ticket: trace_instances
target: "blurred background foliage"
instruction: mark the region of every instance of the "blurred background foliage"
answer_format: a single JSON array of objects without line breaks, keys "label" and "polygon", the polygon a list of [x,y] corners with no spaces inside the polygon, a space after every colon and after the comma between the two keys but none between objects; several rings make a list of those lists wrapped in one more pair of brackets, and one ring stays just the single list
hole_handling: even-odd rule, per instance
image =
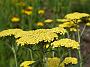
[{"label": "blurred background foliage", "polygon": [[[0,0],[0,31],[5,29],[14,28],[20,28],[24,30],[36,29],[41,28],[51,28],[57,26],[58,22],[56,25],[56,22],[51,23],[49,24],[45,24],[44,22],[45,26],[41,27],[43,26],[37,26],[37,22],[42,22],[46,19],[51,19],[62,18],[67,14],[73,12],[81,12],[90,13],[90,0]],[[13,54],[11,50],[5,43],[6,42],[0,41],[0,67],[12,67],[16,66],[14,65],[15,63]],[[29,55],[28,57],[29,53],[27,53],[28,55],[24,54],[28,51],[23,48],[20,48],[19,52],[18,50],[18,56],[20,56],[20,59],[22,55],[22,60],[24,59],[28,59],[29,57]],[[32,6],[33,7],[32,14],[32,15],[28,16],[30,15],[26,15],[22,14],[22,12],[21,11],[29,6]],[[17,23],[13,23],[11,20],[12,16],[13,17],[16,16],[20,18],[20,21]],[[38,14],[38,10],[39,10],[41,9],[45,10],[45,14],[44,15],[40,15]]]}]

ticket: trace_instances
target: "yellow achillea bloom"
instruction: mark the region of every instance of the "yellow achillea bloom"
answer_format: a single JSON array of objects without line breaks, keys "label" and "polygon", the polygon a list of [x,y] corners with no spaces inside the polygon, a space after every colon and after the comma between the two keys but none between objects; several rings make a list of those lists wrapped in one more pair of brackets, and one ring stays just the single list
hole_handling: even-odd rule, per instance
[{"label": "yellow achillea bloom", "polygon": [[50,42],[54,40],[54,39],[58,39],[58,37],[57,33],[64,34],[66,33],[66,30],[64,28],[56,27],[57,28],[47,29],[40,29],[28,31],[24,31],[20,29],[11,29],[5,30],[0,32],[0,37],[2,37],[14,35],[14,36],[17,40],[16,39],[17,45],[20,45],[21,43],[21,47],[22,46],[26,44],[28,45],[31,44],[37,44],[42,41],[46,42]]},{"label": "yellow achillea bloom", "polygon": [[38,9],[38,14],[44,14],[46,12],[44,10],[40,9],[39,11]]},{"label": "yellow achillea bloom", "polygon": [[78,63],[78,59],[74,57],[66,57],[60,65],[60,67],[64,66],[63,67],[66,65],[71,64],[77,64]]},{"label": "yellow achillea bloom", "polygon": [[67,14],[65,17],[67,19],[73,20],[76,19],[81,19],[81,18],[90,16],[89,14],[85,13],[74,12],[74,13]]},{"label": "yellow achillea bloom", "polygon": [[78,62],[77,58],[73,57],[66,57],[63,62],[65,64],[69,64],[69,63],[73,64],[77,64]]},{"label": "yellow achillea bloom", "polygon": [[54,21],[51,19],[47,19],[43,22],[48,23],[52,23]]},{"label": "yellow achillea bloom", "polygon": [[27,9],[31,11],[33,10],[33,7],[32,6],[28,6]]},{"label": "yellow achillea bloom", "polygon": [[65,27],[63,28],[68,27],[70,27],[68,28],[78,25],[75,23],[79,23],[83,20],[80,19],[84,17],[89,17],[90,15],[86,13],[82,13],[74,12],[76,13],[71,13],[66,15],[65,18],[66,19],[57,19],[58,22],[65,22],[59,25],[61,27]]},{"label": "yellow achillea bloom", "polygon": [[21,67],[31,67],[29,65],[33,64],[35,61],[25,61],[21,63],[20,66]]},{"label": "yellow achillea bloom", "polygon": [[9,29],[7,30],[1,31],[0,33],[0,37],[11,36],[12,35],[16,35],[20,33],[21,32],[23,31],[20,29]]},{"label": "yellow achillea bloom", "polygon": [[22,14],[23,13],[27,15],[31,15],[32,13],[32,11],[28,10],[22,10]]},{"label": "yellow achillea bloom", "polygon": [[33,8],[34,7],[30,6],[28,7],[24,10],[22,10],[22,14],[23,13],[27,15],[31,15],[32,14],[32,10]]},{"label": "yellow achillea bloom", "polygon": [[[15,35],[16,37],[21,36],[21,38],[20,38],[16,41],[19,46],[21,43],[21,47],[22,46],[26,44],[28,45],[29,44],[37,44],[42,41],[46,42],[50,42],[54,40],[55,37],[57,40],[58,37],[56,33],[64,33],[62,34],[66,33],[63,28],[60,28],[58,30],[52,29],[40,29],[34,30],[30,32],[31,31],[26,32],[26,34],[23,34],[23,36],[20,35],[22,34],[18,35],[19,34]],[[61,31],[59,30],[61,29]]]},{"label": "yellow achillea bloom", "polygon": [[60,58],[54,57],[52,58],[48,58],[48,67],[58,67],[60,62]]},{"label": "yellow achillea bloom", "polygon": [[76,32],[78,30],[75,28],[70,28],[70,31],[72,31]]},{"label": "yellow achillea bloom", "polygon": [[80,47],[79,43],[74,40],[73,40],[66,38],[65,39],[61,39],[57,41],[55,41],[52,43],[50,44],[54,47],[58,47],[63,46],[69,48],[75,49],[79,49],[79,45]]},{"label": "yellow achillea bloom", "polygon": [[14,22],[19,22],[20,20],[20,18],[19,17],[15,17],[15,16],[11,18],[11,21]]},{"label": "yellow achillea bloom", "polygon": [[88,26],[90,26],[90,22],[89,22],[85,24]]},{"label": "yellow achillea bloom", "polygon": [[65,35],[63,34],[67,33],[66,29],[65,29],[62,27],[57,27],[53,28],[50,30],[56,33],[60,33],[61,35]]},{"label": "yellow achillea bloom", "polygon": [[45,41],[43,42],[50,42],[54,40],[54,38],[58,38],[57,34],[51,31],[49,30],[51,29],[37,29],[39,30],[35,30],[36,34],[41,38],[38,39],[43,40]]},{"label": "yellow achillea bloom", "polygon": [[61,22],[66,22],[71,20],[65,19],[56,19],[56,21]]},{"label": "yellow achillea bloom", "polygon": [[44,26],[44,23],[43,22],[39,22],[35,25],[40,26]]},{"label": "yellow achillea bloom", "polygon": [[58,38],[57,34],[48,30],[49,29],[40,29],[36,30],[30,33],[28,33],[29,35],[27,37],[27,34],[22,37],[18,39],[16,40],[18,41],[16,41],[19,46],[21,43],[21,46],[27,44],[27,45],[30,44],[37,44],[42,41],[46,42],[50,42],[54,40],[54,38]]},{"label": "yellow achillea bloom", "polygon": [[69,27],[69,28],[73,26],[77,26],[76,25],[73,21],[68,21],[70,22],[65,22],[59,25],[61,27],[65,27],[63,28]]},{"label": "yellow achillea bloom", "polygon": [[22,46],[26,44],[26,45],[31,44],[29,45],[34,44],[38,44],[40,42],[37,38],[36,40],[35,37],[31,36],[29,37],[22,37],[16,40],[17,44],[17,45],[21,45]]}]

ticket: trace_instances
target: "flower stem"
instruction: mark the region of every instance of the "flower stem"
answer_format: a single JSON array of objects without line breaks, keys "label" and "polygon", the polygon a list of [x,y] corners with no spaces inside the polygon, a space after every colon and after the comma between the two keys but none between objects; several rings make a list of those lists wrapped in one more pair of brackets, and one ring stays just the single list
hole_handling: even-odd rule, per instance
[{"label": "flower stem", "polygon": [[44,67],[48,67],[47,63],[48,61],[46,56],[44,56]]},{"label": "flower stem", "polygon": [[52,56],[53,58],[55,53],[54,52],[54,47],[51,49],[53,50],[52,52]]},{"label": "flower stem", "polygon": [[[80,67],[82,67],[82,59],[81,55],[80,46],[78,50],[80,62]],[[78,30],[77,34],[78,32],[78,41],[80,44],[80,34],[79,29],[76,30]]]},{"label": "flower stem", "polygon": [[80,38],[82,36],[86,28],[86,25],[84,25],[84,27],[80,35]]},{"label": "flower stem", "polygon": [[33,56],[32,51],[33,50],[29,49],[31,56],[31,60],[33,60]]},{"label": "flower stem", "polygon": [[17,67],[18,67],[17,62],[16,52],[13,46],[12,45],[12,50],[14,55],[16,66]]}]

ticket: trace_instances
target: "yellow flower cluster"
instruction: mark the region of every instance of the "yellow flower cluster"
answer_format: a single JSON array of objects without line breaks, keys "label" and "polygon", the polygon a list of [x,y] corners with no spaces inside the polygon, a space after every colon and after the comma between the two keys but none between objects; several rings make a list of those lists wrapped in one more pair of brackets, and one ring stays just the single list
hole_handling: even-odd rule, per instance
[{"label": "yellow flower cluster", "polygon": [[65,19],[56,19],[57,22],[67,22],[71,20]]},{"label": "yellow flower cluster", "polygon": [[21,32],[23,31],[20,29],[9,29],[7,30],[1,31],[0,33],[0,37],[11,36],[12,35],[16,35],[20,33]]},{"label": "yellow flower cluster", "polygon": [[32,8],[32,6],[28,6],[26,9],[22,10],[22,14],[23,13],[27,15],[31,15],[32,13],[33,6]]},{"label": "yellow flower cluster", "polygon": [[67,21],[69,22],[64,22],[64,23],[59,25],[60,27],[64,27],[64,28],[68,27],[69,28],[77,25],[72,21]]},{"label": "yellow flower cluster", "polygon": [[11,21],[14,22],[19,22],[20,20],[20,18],[19,17],[15,17],[15,16],[11,18]]},{"label": "yellow flower cluster", "polygon": [[77,19],[81,19],[81,18],[90,16],[90,15],[86,13],[82,13],[76,12],[75,13],[71,13],[66,15],[65,18],[68,19],[72,20]]},{"label": "yellow flower cluster", "polygon": [[[81,22],[81,18],[85,17],[89,17],[90,15],[85,13],[81,13],[75,12],[76,13],[71,13],[66,15],[65,18],[66,19],[57,19],[58,22],[65,22],[59,25],[61,27],[67,28],[68,26],[68,28],[73,27],[74,27],[78,24],[75,24]],[[88,24],[87,23],[87,25],[88,25]],[[75,32],[75,29],[74,30]]]},{"label": "yellow flower cluster", "polygon": [[58,66],[63,67],[65,67],[65,65],[72,64],[77,64],[78,62],[77,58],[73,57],[67,57],[61,62],[60,58],[54,57],[52,58],[48,58],[48,67],[60,67]]},{"label": "yellow flower cluster", "polygon": [[72,64],[77,64],[78,62],[77,58],[73,57],[66,57],[63,62],[65,65],[66,63],[66,65],[71,63]]},{"label": "yellow flower cluster", "polygon": [[[27,15],[32,15],[33,11],[33,7],[32,6],[28,6],[27,8],[22,10],[22,14],[23,13]],[[45,10],[43,9],[39,9],[38,12],[38,14],[43,15],[45,12]]]},{"label": "yellow flower cluster", "polygon": [[33,64],[35,61],[25,61],[21,63],[20,66],[21,67],[31,67],[29,65]]},{"label": "yellow flower cluster", "polygon": [[27,33],[30,35],[26,36],[28,35],[24,35],[24,36],[20,38],[16,41],[18,45],[21,44],[21,46],[25,44],[37,44],[42,41],[46,42],[50,42],[54,40],[54,38],[58,38],[57,34],[54,33],[49,31],[50,30],[42,29],[38,29],[40,30],[36,30],[30,33]]},{"label": "yellow flower cluster", "polygon": [[42,22],[37,22],[37,24],[35,25],[40,26],[44,26],[44,23]]},{"label": "yellow flower cluster", "polygon": [[42,16],[45,12],[45,10],[41,9],[39,11],[38,9],[38,14],[42,14]]},{"label": "yellow flower cluster", "polygon": [[62,40],[55,41],[52,43],[50,44],[54,47],[58,47],[63,46],[69,48],[75,49],[79,49],[79,45],[80,47],[79,43],[74,40],[73,40],[66,38],[64,39],[60,39]]},{"label": "yellow flower cluster", "polygon": [[17,45],[20,45],[21,43],[21,46],[27,44],[27,45],[30,44],[37,44],[42,41],[46,42],[50,42],[54,40],[56,38],[57,40],[58,36],[57,33],[64,34],[66,33],[66,30],[64,28],[56,27],[57,28],[47,29],[40,29],[28,31],[24,31],[20,29],[11,29],[5,30],[0,32],[0,37],[2,37],[14,35],[14,36],[17,40],[16,39]]},{"label": "yellow flower cluster", "polygon": [[47,19],[43,22],[48,23],[52,23],[54,21],[51,19]]},{"label": "yellow flower cluster", "polygon": [[70,28],[70,31],[72,31],[76,32],[78,30],[75,28]]},{"label": "yellow flower cluster", "polygon": [[60,58],[55,57],[53,58],[48,58],[48,67],[58,67],[60,62]]},{"label": "yellow flower cluster", "polygon": [[67,30],[62,27],[54,27],[56,28],[52,28],[51,31],[53,31],[55,33],[61,33],[59,34],[63,35],[68,32],[67,31]]},{"label": "yellow flower cluster", "polygon": [[88,26],[90,26],[90,22],[89,22],[85,24]]},{"label": "yellow flower cluster", "polygon": [[24,30],[17,32],[17,34],[14,34],[14,37],[17,38],[21,38],[22,37],[31,35],[33,32],[34,31],[22,31]]}]

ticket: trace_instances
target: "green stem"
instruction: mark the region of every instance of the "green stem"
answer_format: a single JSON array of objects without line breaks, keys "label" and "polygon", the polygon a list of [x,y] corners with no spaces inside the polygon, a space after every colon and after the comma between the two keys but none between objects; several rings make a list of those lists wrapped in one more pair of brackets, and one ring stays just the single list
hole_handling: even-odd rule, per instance
[{"label": "green stem", "polygon": [[[78,50],[80,62],[80,67],[82,67],[82,59],[81,55],[80,46]],[[78,41],[80,44],[80,34],[79,29],[77,29],[78,31]]]},{"label": "green stem", "polygon": [[43,58],[44,67],[48,67],[48,60],[47,56],[47,52],[46,48],[47,49],[45,44],[45,50],[43,50],[43,55],[44,53]]},{"label": "green stem", "polygon": [[82,36],[86,28],[86,25],[84,25],[84,27],[80,35],[80,38]]},{"label": "green stem", "polygon": [[[55,54],[53,50],[52,52],[52,57],[54,57],[54,53]],[[54,48],[53,46],[52,51]]]},{"label": "green stem", "polygon": [[72,38],[75,40],[75,34],[73,32]]},{"label": "green stem", "polygon": [[44,67],[48,67],[47,63],[48,61],[46,54],[45,53],[44,60]]},{"label": "green stem", "polygon": [[33,56],[32,51],[33,50],[29,49],[31,57],[31,60],[33,60]]},{"label": "green stem", "polygon": [[71,51],[72,50],[68,49],[69,53],[69,57],[71,57]]},{"label": "green stem", "polygon": [[67,38],[70,38],[69,32],[67,32]]},{"label": "green stem", "polygon": [[12,50],[14,55],[16,66],[17,67],[18,67],[17,62],[16,52],[13,46],[12,45]]}]

